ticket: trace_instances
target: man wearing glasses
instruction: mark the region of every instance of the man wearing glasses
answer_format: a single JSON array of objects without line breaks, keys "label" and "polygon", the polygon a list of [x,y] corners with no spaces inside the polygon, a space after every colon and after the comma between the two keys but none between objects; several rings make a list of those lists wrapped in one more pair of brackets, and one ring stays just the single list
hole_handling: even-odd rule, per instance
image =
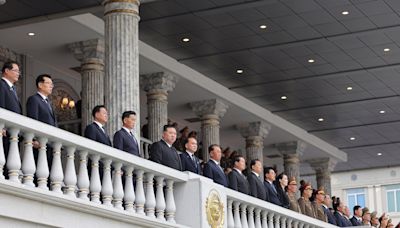
[{"label": "man wearing glasses", "polygon": [[18,80],[20,75],[19,67],[17,63],[15,62],[5,62],[2,68],[2,78],[0,88],[0,107],[19,114],[22,114],[22,110],[20,102],[16,91],[15,84]]}]

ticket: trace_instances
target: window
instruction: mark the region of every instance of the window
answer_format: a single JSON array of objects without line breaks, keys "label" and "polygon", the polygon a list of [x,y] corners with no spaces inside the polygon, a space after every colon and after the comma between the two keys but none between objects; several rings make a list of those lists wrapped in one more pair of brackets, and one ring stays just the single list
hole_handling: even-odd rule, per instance
[{"label": "window", "polygon": [[387,211],[390,212],[400,212],[400,185],[390,185],[385,187],[386,193],[387,207]]},{"label": "window", "polygon": [[347,198],[347,203],[349,208],[352,213],[353,211],[353,207],[356,205],[358,205],[362,207],[365,207],[365,200],[366,196],[365,189],[363,188],[356,188],[354,189],[350,189],[346,190]]}]

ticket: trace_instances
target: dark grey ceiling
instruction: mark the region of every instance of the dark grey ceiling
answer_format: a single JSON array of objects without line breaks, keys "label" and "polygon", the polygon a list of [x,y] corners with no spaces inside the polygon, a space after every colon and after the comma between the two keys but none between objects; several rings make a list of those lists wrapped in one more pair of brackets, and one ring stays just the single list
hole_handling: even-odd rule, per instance
[{"label": "dark grey ceiling", "polygon": [[[336,170],[400,165],[400,99],[398,95],[400,91],[400,0],[290,0],[262,1],[170,0],[144,4],[141,8],[140,39],[209,77],[332,144],[348,153],[349,163],[339,164]],[[184,37],[190,38],[190,42],[181,42]],[[243,69],[245,73],[237,74],[236,69]],[[259,25],[267,25],[267,29],[260,29]],[[288,100],[281,100],[281,96],[287,96]],[[342,11],[348,11],[349,15],[343,15]],[[315,63],[309,63],[308,59],[314,59]],[[317,118],[323,118],[324,122],[319,122]],[[391,51],[385,52],[386,47]],[[376,156],[380,152],[383,156]]]}]

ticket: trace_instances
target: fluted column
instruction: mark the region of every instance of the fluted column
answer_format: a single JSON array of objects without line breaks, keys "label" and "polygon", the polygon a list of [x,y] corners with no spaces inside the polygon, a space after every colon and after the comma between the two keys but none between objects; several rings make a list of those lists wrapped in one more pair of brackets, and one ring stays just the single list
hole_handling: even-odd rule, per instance
[{"label": "fluted column", "polygon": [[305,148],[305,143],[298,141],[292,141],[290,142],[280,143],[276,145],[276,148],[282,153],[284,161],[284,172],[288,175],[289,179],[291,177],[295,177],[297,181],[298,182],[300,178],[300,160],[299,156],[302,155],[303,152]]},{"label": "fluted column", "polygon": [[82,89],[81,88],[82,93],[81,97],[82,103],[81,102],[82,108],[82,130],[90,123],[92,119],[91,112],[93,108],[97,105],[103,105],[104,103],[104,43],[104,39],[93,39],[91,40],[83,41],[70,44],[68,46],[73,53],[76,59],[78,59],[81,63]]},{"label": "fluted column", "polygon": [[250,161],[254,159],[259,159],[262,165],[263,163],[263,151],[264,145],[263,147],[264,140],[268,134],[271,128],[272,127],[268,124],[264,122],[259,121],[257,122],[252,122],[247,125],[249,126],[242,127],[240,128],[240,132],[243,137],[245,137],[246,141],[246,159],[248,163],[248,167],[249,167]]},{"label": "fluted column", "polygon": [[318,188],[323,187],[324,187],[325,191],[327,194],[331,194],[331,172],[335,166],[337,162],[334,160],[330,158],[318,158],[316,159],[308,160],[307,162],[309,163],[311,167],[315,170],[316,174],[317,186]]},{"label": "fluted column", "polygon": [[206,163],[209,159],[208,147],[213,144],[220,144],[220,137],[219,132],[220,124],[220,120],[224,115],[229,107],[224,102],[218,99],[212,99],[210,100],[206,100],[195,102],[189,103],[192,108],[193,112],[201,118],[201,122],[202,142],[203,143],[202,152],[203,159]]},{"label": "fluted column", "polygon": [[153,142],[160,140],[163,132],[162,127],[167,124],[168,114],[168,93],[172,91],[175,87],[177,80],[177,78],[173,75],[162,72],[158,72],[156,73],[148,74],[140,76],[140,82],[143,89],[147,94],[148,125],[149,129],[149,139]]},{"label": "fluted column", "polygon": [[[105,29],[105,96],[105,104],[108,109],[109,117],[108,128],[107,128],[109,135],[120,129],[121,125],[120,117],[123,112],[127,110],[132,110],[136,112],[137,119],[140,120],[139,79],[139,49],[138,40],[139,4],[139,0],[105,0],[103,3],[105,9],[104,13]],[[136,133],[135,137],[139,139],[140,121],[136,121]]]}]

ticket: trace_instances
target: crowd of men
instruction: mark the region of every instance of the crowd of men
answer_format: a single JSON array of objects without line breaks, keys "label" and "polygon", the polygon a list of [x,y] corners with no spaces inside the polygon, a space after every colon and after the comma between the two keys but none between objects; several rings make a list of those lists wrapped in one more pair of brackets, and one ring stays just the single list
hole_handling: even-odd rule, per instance
[{"label": "crowd of men", "polygon": [[[296,179],[283,173],[277,175],[273,167],[263,167],[259,159],[250,160],[248,169],[246,169],[246,160],[243,156],[236,153],[223,154],[219,145],[213,144],[208,149],[210,160],[203,164],[195,154],[198,150],[198,141],[195,134],[189,134],[187,127],[181,130],[182,135],[177,141],[177,127],[173,125],[164,125],[161,140],[152,144],[149,151],[150,160],[180,171],[189,171],[210,178],[216,183],[232,189],[309,216],[341,227],[367,225],[383,228],[395,227],[385,213],[378,217],[376,212],[370,213],[368,209],[356,205],[353,209],[354,216],[350,218],[349,208],[339,199],[326,194],[322,188],[314,190],[309,183],[302,181],[299,187]],[[107,108],[101,104],[92,109],[93,122],[86,127],[84,133],[85,137],[106,145],[111,146],[136,156],[140,156],[139,143],[133,132],[136,121],[136,113],[132,111],[126,111],[121,115],[122,128],[114,133],[112,143],[104,128],[108,120]],[[54,86],[50,75],[42,74],[37,77],[36,81],[37,93],[29,97],[26,104],[27,116],[47,124],[57,127],[57,122],[54,111],[48,98]],[[22,107],[15,88],[15,84],[18,80],[20,75],[19,65],[15,62],[6,62],[2,69],[2,78],[0,88],[0,107],[22,115]],[[9,136],[7,131],[3,130],[3,137],[4,151],[8,154]],[[33,146],[38,149],[39,143],[34,140]],[[50,150],[48,150],[48,162],[51,162],[50,155]],[[300,198],[295,197],[299,190]],[[37,149],[34,153],[37,160]]]}]

